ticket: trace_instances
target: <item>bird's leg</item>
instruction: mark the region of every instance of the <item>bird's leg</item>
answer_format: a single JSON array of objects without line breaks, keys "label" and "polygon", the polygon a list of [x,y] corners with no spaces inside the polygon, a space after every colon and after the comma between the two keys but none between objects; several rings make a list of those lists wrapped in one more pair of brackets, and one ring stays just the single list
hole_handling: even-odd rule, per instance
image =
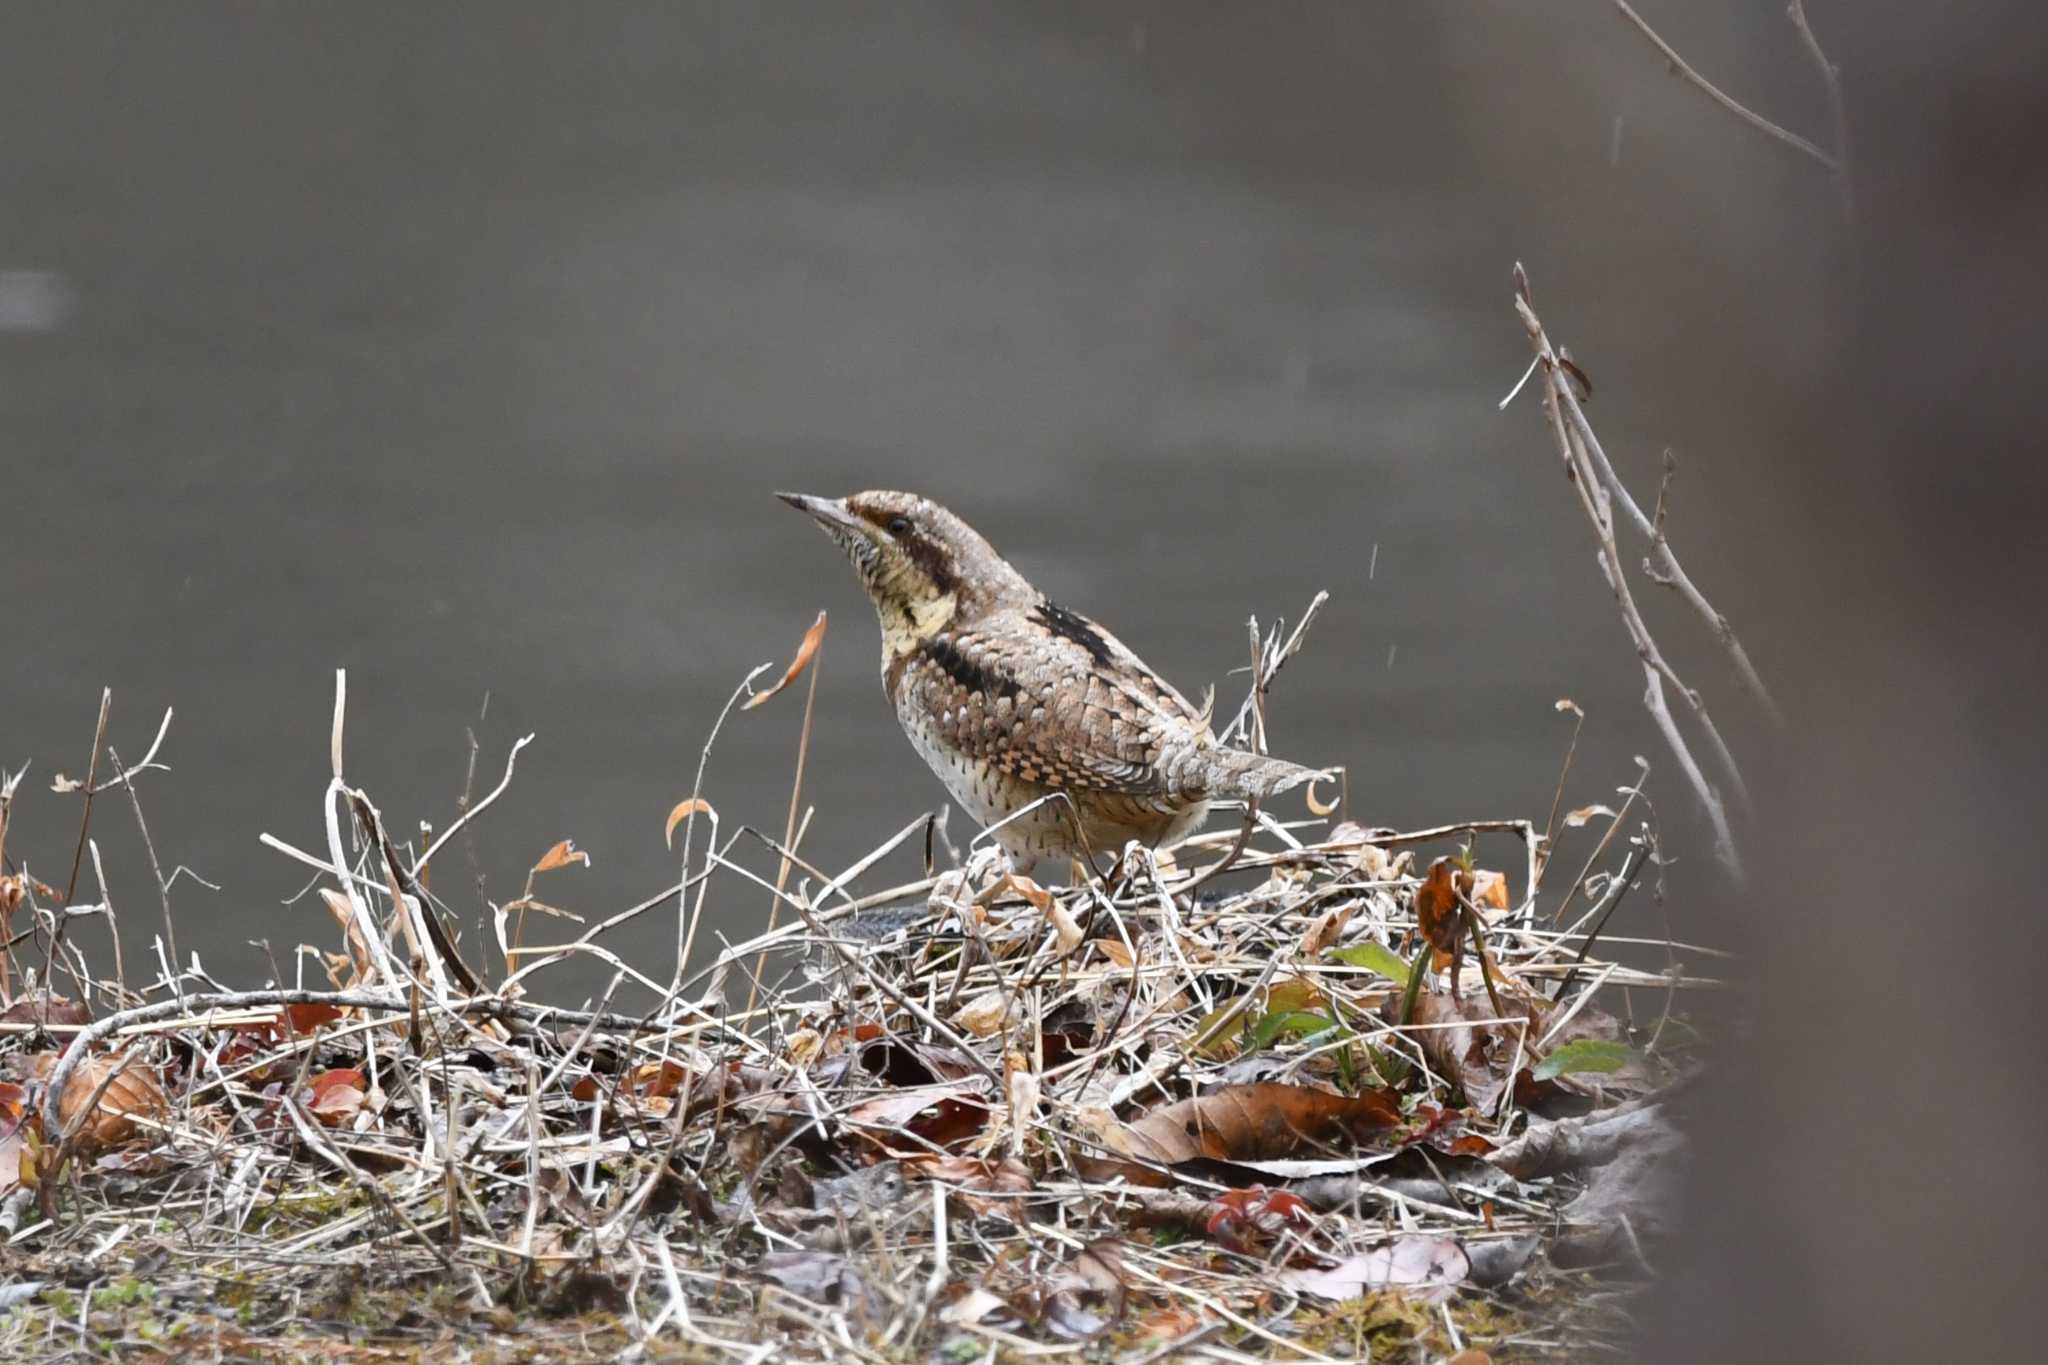
[{"label": "bird's leg", "polygon": [[1255,797],[1246,801],[1243,821],[1238,836],[1224,856],[1216,863],[1196,875],[1186,890],[1190,896],[1203,885],[1235,864],[1242,855],[1257,823],[1258,811],[1258,802]]}]

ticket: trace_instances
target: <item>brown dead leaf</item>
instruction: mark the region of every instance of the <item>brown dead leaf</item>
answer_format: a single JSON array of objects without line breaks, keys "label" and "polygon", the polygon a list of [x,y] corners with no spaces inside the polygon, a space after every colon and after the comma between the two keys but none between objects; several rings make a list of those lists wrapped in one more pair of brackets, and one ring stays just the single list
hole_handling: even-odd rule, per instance
[{"label": "brown dead leaf", "polygon": [[916,1139],[902,1144],[913,1151],[950,1146],[972,1136],[987,1123],[991,1109],[977,1087],[954,1084],[940,1084],[902,1089],[852,1107],[845,1115],[847,1124],[887,1152],[894,1134],[911,1134]]},{"label": "brown dead leaf", "polygon": [[1001,1030],[1011,1014],[1011,1001],[1008,993],[1000,989],[994,989],[976,996],[965,1003],[952,1015],[952,1021],[974,1037],[990,1037]]},{"label": "brown dead leaf", "polygon": [[1369,1090],[1353,1097],[1298,1085],[1266,1082],[1224,1087],[1208,1095],[1167,1105],[1132,1121],[1107,1126],[1097,1134],[1105,1147],[1122,1157],[1169,1166],[1196,1159],[1247,1161],[1288,1157],[1304,1149],[1320,1150],[1347,1145],[1398,1125],[1402,1121],[1397,1103],[1388,1092]]},{"label": "brown dead leaf", "polygon": [[575,848],[573,840],[562,840],[551,847],[531,869],[533,874],[539,874],[575,864],[587,867],[591,865],[590,854]]},{"label": "brown dead leaf", "polygon": [[997,897],[1007,892],[1017,894],[1039,911],[1054,928],[1059,952],[1062,957],[1079,947],[1084,937],[1083,931],[1073,915],[1060,904],[1051,892],[1029,877],[1007,872],[993,892]]},{"label": "brown dead leaf", "polygon": [[821,610],[801,641],[798,651],[780,679],[769,688],[749,698],[740,708],[744,711],[758,707],[785,689],[803,673],[813,660],[824,636],[827,623],[827,614]]},{"label": "brown dead leaf", "polygon": [[1130,970],[1136,965],[1136,954],[1119,939],[1105,938],[1097,941],[1097,946],[1106,958],[1119,968]]},{"label": "brown dead leaf", "polygon": [[901,1166],[906,1177],[933,1180],[949,1187],[950,1196],[978,1216],[1015,1217],[1021,1204],[1014,1196],[1028,1194],[1036,1188],[1036,1182],[1025,1164],[1011,1157],[996,1161],[957,1155],[926,1153],[905,1157]]},{"label": "brown dead leaf", "polygon": [[1102,1335],[1124,1315],[1128,1294],[1117,1239],[1105,1238],[1089,1243],[1053,1275],[1040,1299],[1043,1320],[1056,1334],[1072,1340],[1091,1340]]},{"label": "brown dead leaf", "polygon": [[[1526,1027],[1529,1043],[1541,1034],[1540,1002],[1519,1002],[1512,997],[1502,1002],[1510,1012],[1510,1022],[1501,1022],[1483,991],[1464,997],[1425,991],[1417,996],[1411,1023],[1418,1026],[1414,1035],[1433,1069],[1457,1083],[1471,1106],[1483,1112],[1492,1112],[1510,1078],[1506,1073],[1517,1055],[1517,1038]],[[1536,1059],[1526,1043],[1521,1049],[1520,1076],[1524,1078]],[[1398,1010],[1399,1001],[1389,1001],[1389,1010]]]},{"label": "brown dead leaf", "polygon": [[301,1105],[325,1127],[339,1127],[356,1117],[363,1109],[367,1101],[368,1082],[361,1070],[354,1068],[338,1068],[317,1073],[310,1077],[300,1099]]},{"label": "brown dead leaf", "polygon": [[672,837],[674,829],[690,816],[701,812],[715,819],[717,814],[709,802],[700,797],[692,797],[681,802],[672,809],[667,818],[664,829],[665,843],[672,847]]},{"label": "brown dead leaf", "polygon": [[92,1016],[85,1006],[64,996],[40,993],[32,995],[22,995],[0,1013],[0,1023],[11,1024],[82,1026],[92,1022]]},{"label": "brown dead leaf", "polygon": [[357,988],[370,978],[372,970],[372,959],[357,922],[350,900],[340,892],[321,887],[319,894],[323,903],[345,933],[348,955],[353,974],[346,980],[334,982],[338,989],[349,990]]},{"label": "brown dead leaf", "polygon": [[1320,956],[1326,949],[1337,941],[1355,913],[1356,905],[1329,912],[1318,918],[1303,937],[1300,951],[1304,957],[1313,958]]},{"label": "brown dead leaf", "polygon": [[[170,1109],[155,1069],[128,1055],[90,1054],[73,1070],[57,1103],[59,1123],[67,1133],[82,1118],[84,1107],[106,1086],[92,1117],[78,1130],[81,1149],[114,1145],[148,1132],[135,1121],[139,1119],[161,1122],[169,1117]],[[59,1054],[47,1051],[30,1060],[31,1075],[43,1081],[55,1070]]]},{"label": "brown dead leaf", "polygon": [[1432,862],[1422,883],[1414,893],[1414,910],[1420,931],[1438,953],[1450,954],[1456,946],[1462,926],[1459,896],[1471,894],[1472,876],[1461,871],[1453,857],[1443,855]]},{"label": "brown dead leaf", "polygon": [[285,1016],[293,1031],[301,1035],[310,1033],[323,1024],[335,1021],[343,1017],[345,1011],[339,1007],[322,1003],[299,1003],[285,1006]]}]

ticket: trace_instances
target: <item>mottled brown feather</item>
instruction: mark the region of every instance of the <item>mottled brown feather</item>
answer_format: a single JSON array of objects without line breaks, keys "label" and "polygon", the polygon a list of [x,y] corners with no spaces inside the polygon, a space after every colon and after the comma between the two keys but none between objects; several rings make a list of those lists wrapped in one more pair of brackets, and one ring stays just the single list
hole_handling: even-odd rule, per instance
[{"label": "mottled brown feather", "polygon": [[1022,612],[1005,609],[982,616],[971,628],[939,632],[890,671],[891,698],[929,725],[949,748],[1026,782],[1052,787],[1134,795],[1199,799],[1200,790],[1175,787],[1157,764],[1175,726],[1185,733],[1202,727],[1201,716],[1112,636],[1087,622],[1108,657],[1100,659],[1080,642],[1048,632]]}]

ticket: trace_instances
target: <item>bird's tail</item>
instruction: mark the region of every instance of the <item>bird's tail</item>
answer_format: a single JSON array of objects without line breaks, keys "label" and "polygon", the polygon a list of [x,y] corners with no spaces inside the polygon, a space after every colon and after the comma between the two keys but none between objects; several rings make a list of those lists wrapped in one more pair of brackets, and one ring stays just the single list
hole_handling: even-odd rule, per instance
[{"label": "bird's tail", "polygon": [[1209,785],[1212,796],[1228,800],[1265,799],[1330,774],[1290,762],[1237,749],[1219,746],[1210,752],[1212,775]]}]

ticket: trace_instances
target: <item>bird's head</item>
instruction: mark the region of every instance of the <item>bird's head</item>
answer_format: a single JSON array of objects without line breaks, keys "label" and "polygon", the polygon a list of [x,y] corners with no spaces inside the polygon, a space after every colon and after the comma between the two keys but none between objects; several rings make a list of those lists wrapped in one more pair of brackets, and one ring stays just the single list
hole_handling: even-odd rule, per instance
[{"label": "bird's head", "polygon": [[891,491],[867,491],[839,499],[787,493],[777,496],[812,517],[847,554],[876,608],[883,628],[885,657],[904,644],[919,644],[950,624],[961,611],[987,610],[1014,595],[1028,601],[1033,590],[972,527],[944,508],[918,495]]}]

